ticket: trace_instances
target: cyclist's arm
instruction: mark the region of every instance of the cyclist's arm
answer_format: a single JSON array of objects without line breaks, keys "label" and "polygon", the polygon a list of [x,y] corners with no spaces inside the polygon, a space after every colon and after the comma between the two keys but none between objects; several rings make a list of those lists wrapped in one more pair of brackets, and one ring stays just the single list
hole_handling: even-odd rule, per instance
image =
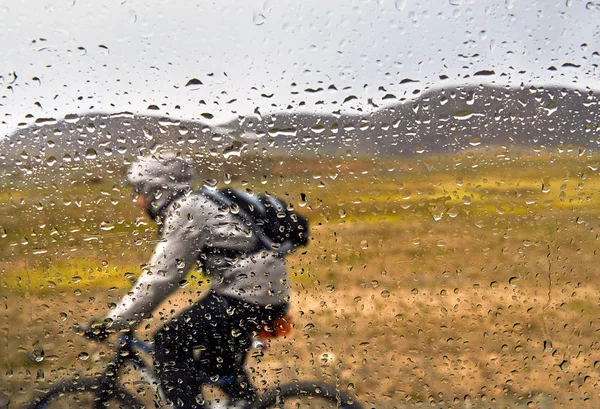
[{"label": "cyclist's arm", "polygon": [[[198,229],[193,227],[186,212],[180,211],[169,216],[169,223],[164,226],[164,231],[162,240],[156,247],[148,267],[139,278],[132,290],[119,302],[117,306],[107,317],[113,321],[113,329],[119,329],[138,326],[140,320],[154,309],[172,293],[178,289],[178,285],[195,263],[198,255],[198,249],[202,248],[202,240]],[[198,224],[198,219],[193,221]]]}]

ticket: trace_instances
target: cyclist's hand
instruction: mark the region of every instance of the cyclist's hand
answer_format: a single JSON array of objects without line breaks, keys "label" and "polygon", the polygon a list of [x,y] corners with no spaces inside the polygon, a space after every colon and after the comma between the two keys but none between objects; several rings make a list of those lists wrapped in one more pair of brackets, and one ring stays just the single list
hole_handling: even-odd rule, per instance
[{"label": "cyclist's hand", "polygon": [[80,334],[91,340],[101,342],[105,340],[115,331],[110,330],[109,323],[105,320],[98,320],[94,319],[86,326],[79,326],[78,331]]}]

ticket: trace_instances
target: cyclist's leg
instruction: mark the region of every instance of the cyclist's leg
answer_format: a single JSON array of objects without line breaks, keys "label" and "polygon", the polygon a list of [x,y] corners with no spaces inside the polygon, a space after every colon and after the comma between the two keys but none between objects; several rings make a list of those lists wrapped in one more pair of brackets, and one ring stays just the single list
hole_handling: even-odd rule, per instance
[{"label": "cyclist's leg", "polygon": [[[161,383],[168,398],[180,407],[203,408],[200,390],[203,383],[207,383],[209,378],[224,377],[228,381],[221,384],[224,391],[232,401],[245,400],[251,402],[255,395],[255,390],[252,386],[245,365],[246,354],[250,347],[253,333],[259,330],[263,325],[283,316],[287,309],[287,305],[273,308],[268,308],[234,298],[211,293],[168,323],[155,335],[156,355]],[[200,351],[198,359],[194,359],[194,348]]]},{"label": "cyclist's leg", "polygon": [[188,345],[180,339],[180,334],[177,333],[177,325],[169,323],[156,333],[154,338],[155,342],[155,357],[157,373],[161,382],[162,389],[168,399],[177,406],[186,407],[197,407],[196,397],[198,392],[197,386],[191,383],[189,378],[194,372],[193,354],[188,350]]},{"label": "cyclist's leg", "polygon": [[245,365],[247,355],[251,341],[251,334],[243,334],[238,336],[235,340],[229,340],[229,344],[226,351],[222,355],[222,368],[223,374],[229,378],[230,382],[224,383],[222,388],[224,392],[232,402],[242,401],[253,402],[256,392],[256,390],[251,383],[249,375]]},{"label": "cyclist's leg", "polygon": [[[166,324],[155,334],[155,359],[158,373],[165,396],[178,407],[191,408],[203,408],[203,403],[201,393],[201,386],[209,377],[198,364],[194,356],[194,348],[209,350],[213,349],[211,343],[212,338],[210,329],[218,321],[223,309],[218,299],[209,294],[209,295],[181,313]],[[201,342],[205,345],[198,346],[197,342]]]},{"label": "cyclist's leg", "polygon": [[223,343],[222,360],[223,373],[227,373],[235,380],[223,386],[223,390],[232,401],[244,400],[252,403],[256,395],[256,390],[252,385],[246,366],[246,359],[253,337],[265,324],[269,324],[275,320],[284,316],[288,308],[287,304],[274,307],[266,307],[236,299],[225,297],[229,305],[229,320],[231,327],[226,338]]},{"label": "cyclist's leg", "polygon": [[[197,317],[192,320],[196,328],[195,333],[201,335],[196,338],[196,347],[200,352],[196,361],[197,365],[196,372],[206,380],[210,379],[210,383],[218,384],[231,401],[248,400],[253,396],[254,390],[250,388],[250,380],[244,368],[243,362],[240,358],[240,353],[245,354],[250,344],[249,329],[242,327],[238,324],[240,317],[238,301],[229,297],[213,294],[210,311],[210,320],[206,320],[205,317]],[[254,329],[256,325],[249,325]],[[251,319],[254,314],[250,314]]]}]

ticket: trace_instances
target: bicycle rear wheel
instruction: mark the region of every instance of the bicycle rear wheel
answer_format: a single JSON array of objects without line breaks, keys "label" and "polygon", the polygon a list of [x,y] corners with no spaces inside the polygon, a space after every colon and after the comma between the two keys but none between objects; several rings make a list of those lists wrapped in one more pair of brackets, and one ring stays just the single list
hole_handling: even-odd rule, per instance
[{"label": "bicycle rear wheel", "polygon": [[265,409],[269,408],[290,409],[294,408],[311,409],[340,408],[341,409],[362,409],[361,405],[350,398],[346,393],[337,390],[333,386],[321,384],[317,382],[300,382],[282,385],[268,391],[260,397],[253,407],[255,409]]},{"label": "bicycle rear wheel", "polygon": [[99,384],[97,379],[89,378],[82,378],[64,381],[52,386],[49,391],[38,397],[27,407],[30,409],[61,409],[74,408],[117,409],[141,409],[145,406],[128,392],[120,388],[116,387],[107,392],[102,392],[99,388]]}]

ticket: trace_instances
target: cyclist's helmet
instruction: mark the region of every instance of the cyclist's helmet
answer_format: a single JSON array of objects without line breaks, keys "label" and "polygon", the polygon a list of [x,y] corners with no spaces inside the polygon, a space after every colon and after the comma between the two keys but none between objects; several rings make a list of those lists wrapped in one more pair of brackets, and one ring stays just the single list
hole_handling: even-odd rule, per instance
[{"label": "cyclist's helmet", "polygon": [[176,197],[193,188],[194,170],[183,158],[171,153],[158,153],[153,155],[144,157],[133,163],[127,171],[125,178],[125,183],[134,187],[137,193],[146,197],[147,201],[147,206],[146,210],[150,217],[154,219],[161,214],[162,210]]},{"label": "cyclist's helmet", "polygon": [[147,192],[158,188],[178,190],[189,188],[193,184],[194,172],[193,168],[182,158],[172,153],[160,153],[144,157],[133,163],[127,171],[126,176],[126,183],[142,190],[140,192]]}]

